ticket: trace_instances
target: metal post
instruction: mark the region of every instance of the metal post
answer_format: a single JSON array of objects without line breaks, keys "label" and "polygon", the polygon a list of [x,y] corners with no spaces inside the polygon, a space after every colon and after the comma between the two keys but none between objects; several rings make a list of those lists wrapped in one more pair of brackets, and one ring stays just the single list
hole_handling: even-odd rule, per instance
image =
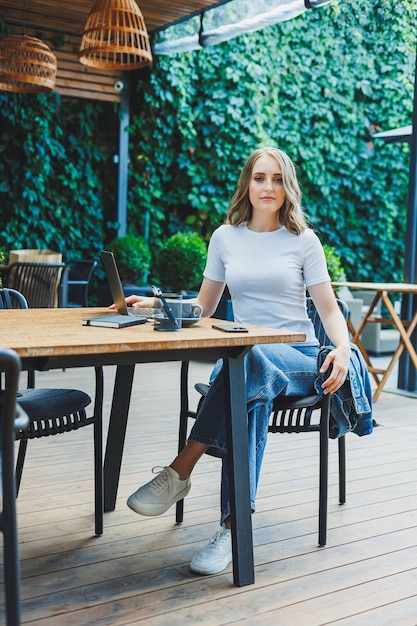
[{"label": "metal post", "polygon": [[[417,232],[417,52],[416,59],[414,89],[414,104],[413,109],[412,132],[410,143],[411,148],[409,178],[407,212],[405,254],[404,271],[404,281],[408,283],[417,283],[417,256],[416,252]],[[411,362],[408,354],[405,350],[399,360],[398,387],[409,391],[415,391],[417,388],[417,373]],[[413,311],[417,308],[417,297],[404,294],[403,297],[401,315],[403,320],[411,320]],[[411,339],[412,343],[415,349],[417,346],[417,332],[413,332]]]},{"label": "metal post", "polygon": [[130,120],[130,73],[124,70],[122,77],[123,88],[121,92],[121,99],[119,125],[119,142],[118,165],[117,202],[117,220],[119,225],[117,232],[118,237],[125,235],[127,231],[127,204],[128,184],[129,140],[129,134],[127,130]]}]

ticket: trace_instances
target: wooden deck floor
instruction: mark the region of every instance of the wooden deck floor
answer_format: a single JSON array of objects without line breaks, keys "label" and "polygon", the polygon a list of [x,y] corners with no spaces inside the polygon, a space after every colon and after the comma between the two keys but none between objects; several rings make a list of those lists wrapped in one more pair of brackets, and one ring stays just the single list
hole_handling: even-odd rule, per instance
[{"label": "wooden deck floor", "polygon": [[[336,444],[332,445],[331,457],[328,545],[317,548],[318,481],[316,436],[270,434],[253,523],[256,583],[239,589],[233,586],[231,566],[218,576],[204,577],[192,574],[187,566],[192,556],[218,527],[219,461],[206,457],[198,464],[187,501],[184,524],[176,527],[173,509],[156,519],[137,516],[124,504],[128,495],[139,485],[149,479],[152,466],[168,463],[176,452],[179,364],[155,364],[138,366],[116,511],[105,515],[105,534],[98,539],[93,533],[92,433],[87,429],[53,438],[30,442],[18,504],[20,550],[22,577],[22,623],[39,626],[112,626],[142,624],[170,626],[178,624],[224,625],[228,624],[312,626],[336,623],[346,625],[417,625],[417,399],[384,392],[375,406],[375,418],[384,425],[367,438],[348,435],[348,481],[347,504],[340,506],[337,500]],[[90,370],[72,370],[39,374],[38,385],[76,386],[92,392],[93,376]],[[212,364],[198,362],[191,367],[193,380],[206,380]],[[114,369],[106,369],[107,403],[110,399]],[[0,623],[4,623],[4,611],[1,607]]]}]

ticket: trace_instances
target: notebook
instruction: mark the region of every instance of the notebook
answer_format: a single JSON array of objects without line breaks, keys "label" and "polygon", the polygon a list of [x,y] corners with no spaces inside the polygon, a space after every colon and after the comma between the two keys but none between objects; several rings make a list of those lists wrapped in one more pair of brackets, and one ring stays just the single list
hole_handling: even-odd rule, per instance
[{"label": "notebook", "polygon": [[141,324],[146,323],[147,318],[135,316],[121,315],[108,315],[89,318],[85,318],[82,320],[82,324],[88,326],[104,327],[117,328],[121,328]]},{"label": "notebook", "polygon": [[87,318],[83,320],[83,325],[98,326],[105,326],[115,328],[119,328],[147,322],[148,318],[153,317],[153,309],[144,309],[129,307],[126,304],[122,285],[114,254],[108,251],[101,251],[101,258],[105,271],[113,301],[119,314],[113,314],[92,318]]}]

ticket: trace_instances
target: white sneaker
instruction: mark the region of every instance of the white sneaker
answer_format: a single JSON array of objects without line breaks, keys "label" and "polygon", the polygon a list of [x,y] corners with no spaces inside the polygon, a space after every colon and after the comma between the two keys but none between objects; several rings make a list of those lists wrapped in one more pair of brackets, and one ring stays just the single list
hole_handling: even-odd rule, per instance
[{"label": "white sneaker", "polygon": [[178,473],[170,467],[152,468],[153,474],[157,468],[159,471],[156,477],[146,484],[141,487],[127,499],[127,504],[134,512],[147,516],[156,516],[161,514],[168,510],[172,505],[183,498],[189,493],[191,486],[190,478],[183,480],[180,479]]},{"label": "white sneaker", "polygon": [[190,569],[194,572],[205,575],[215,574],[224,570],[232,561],[232,545],[231,530],[226,528],[223,524],[221,529],[209,541],[208,546],[196,553],[190,564]]}]

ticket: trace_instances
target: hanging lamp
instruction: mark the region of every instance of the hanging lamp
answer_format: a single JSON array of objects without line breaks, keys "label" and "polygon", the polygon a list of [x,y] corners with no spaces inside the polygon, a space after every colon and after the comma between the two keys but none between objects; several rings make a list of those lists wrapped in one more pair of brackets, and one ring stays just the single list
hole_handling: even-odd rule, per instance
[{"label": "hanging lamp", "polygon": [[148,34],[141,11],[134,0],[96,0],[91,10],[84,29],[78,58],[81,63],[90,66],[107,69],[132,70],[149,65],[152,61],[152,57]]},{"label": "hanging lamp", "polygon": [[0,89],[8,91],[30,93],[49,92],[54,89],[57,69],[57,61],[55,56],[47,45],[39,39],[25,35],[9,35],[0,41]]}]

